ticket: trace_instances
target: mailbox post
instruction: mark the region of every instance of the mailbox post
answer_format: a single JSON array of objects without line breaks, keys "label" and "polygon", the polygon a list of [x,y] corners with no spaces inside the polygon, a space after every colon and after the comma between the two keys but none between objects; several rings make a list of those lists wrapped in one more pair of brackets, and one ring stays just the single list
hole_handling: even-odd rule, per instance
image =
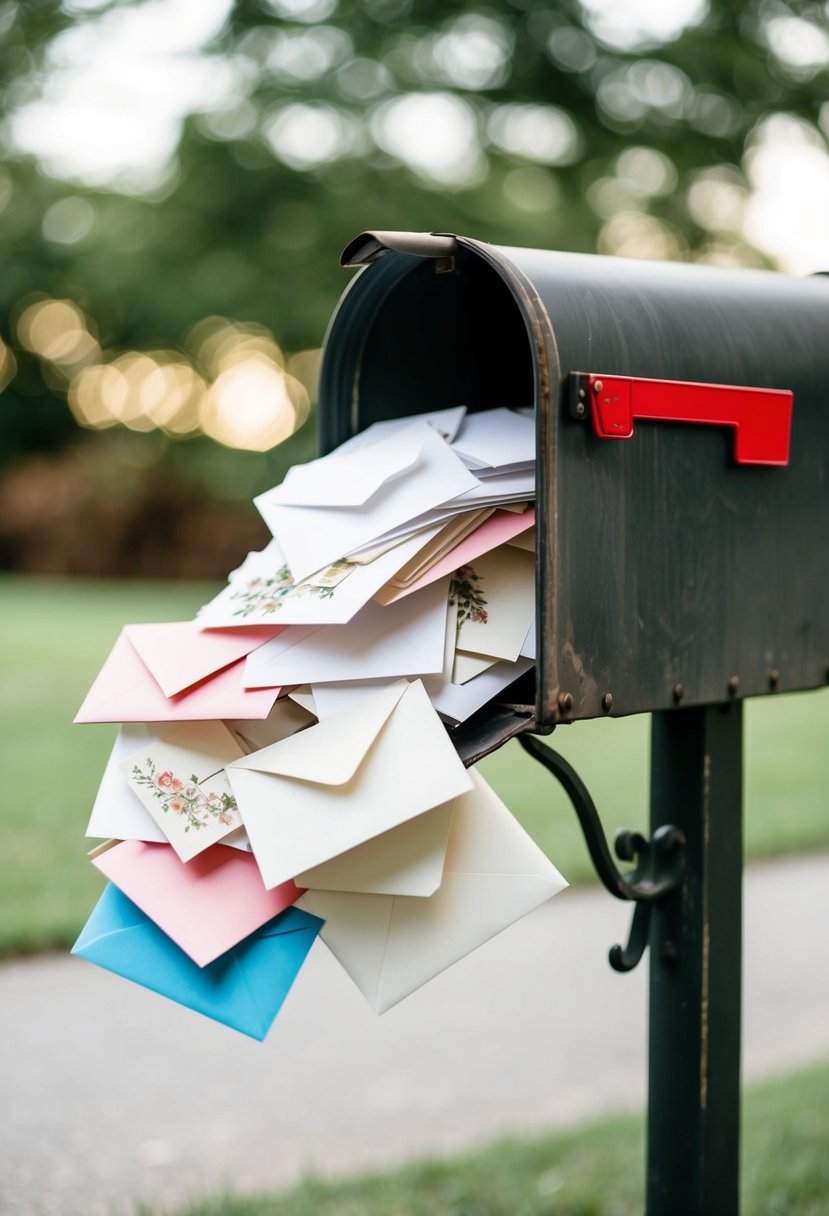
[{"label": "mailbox post", "polygon": [[[630,971],[650,946],[649,1080],[647,1206],[649,1216],[727,1216],[738,1211],[742,867],[742,701],[747,697],[820,687],[829,680],[829,413],[826,398],[829,280],[498,247],[450,234],[362,233],[344,251],[343,264],[364,267],[343,295],[326,336],[320,382],[321,446],[326,451],[375,420],[446,407],[534,406],[537,420],[537,612],[539,649],[536,670],[454,732],[458,753],[471,764],[513,736],[562,783],[577,813],[599,876],[611,894],[635,904],[630,940],[609,952],[613,968]],[[616,839],[616,856],[635,865],[623,873],[614,863],[589,792],[571,767],[539,738],[565,722],[643,712],[652,713],[651,837],[625,831]]]}]

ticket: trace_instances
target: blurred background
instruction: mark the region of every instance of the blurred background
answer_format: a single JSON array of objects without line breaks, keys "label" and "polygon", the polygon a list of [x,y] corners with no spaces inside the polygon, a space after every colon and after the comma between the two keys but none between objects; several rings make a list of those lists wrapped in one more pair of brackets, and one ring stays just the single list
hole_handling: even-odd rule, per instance
[{"label": "blurred background", "polygon": [[782,0],[493,0],[449,5],[423,0],[6,0],[0,6],[0,140],[0,568],[41,573],[217,579],[267,537],[249,499],[315,450],[315,382],[325,325],[349,276],[337,266],[341,248],[363,227],[457,231],[495,242],[732,265],[769,265],[802,274],[829,267],[829,43],[825,4]]},{"label": "blurred background", "polygon": [[[103,886],[83,834],[116,728],[69,724],[123,622],[190,619],[246,554],[269,537],[249,499],[316,452],[316,379],[326,324],[352,274],[338,268],[340,249],[363,228],[453,231],[500,243],[810,273],[829,269],[829,28],[824,0],[121,0],[0,0],[0,652],[0,732],[4,778],[0,810],[0,982],[12,1003],[3,1069],[12,1111],[0,1134],[0,1213],[115,1213],[115,1197],[178,1197],[185,1186],[218,1187],[225,1160],[209,1138],[214,1122],[233,1154],[252,1142],[249,1184],[270,1185],[367,1145],[365,1079],[345,1087],[342,1125],[307,1115],[317,1155],[306,1161],[287,1139],[258,1150],[254,1127],[270,1138],[273,1121],[249,1095],[279,1107],[281,1090],[267,1088],[289,1058],[323,1078],[319,1043],[341,1060],[341,998],[320,1001],[308,1061],[292,1038],[308,1000],[271,1046],[270,1069],[243,1054],[220,1027],[171,1030],[175,1010],[141,1004],[138,991],[95,997],[90,970],[49,952],[72,944]],[[826,893],[827,690],[750,702],[746,730],[747,859],[818,854],[815,882]],[[764,1139],[747,1154],[757,1202],[746,1213],[822,1211],[826,1192],[828,1067],[788,1081],[785,1136],[780,1097],[755,1107]],[[639,717],[584,723],[555,737],[596,798],[608,830],[646,825],[649,720]],[[584,843],[564,794],[512,743],[482,763],[482,772],[574,885],[594,880]],[[774,1041],[793,1048],[764,1065],[787,1069],[825,1052],[828,1018],[820,987],[800,973],[797,992],[775,970],[793,952],[776,927],[757,956],[791,1005],[771,1004]],[[583,1170],[591,1202],[567,1211],[610,1211],[597,1195],[630,1193],[613,1212],[641,1212],[641,1120],[613,1150],[592,1133]],[[505,1213],[542,1210],[569,1167],[552,1176],[546,1147],[539,1167],[506,1168]],[[568,968],[553,947],[542,972],[556,988],[548,1009],[570,992],[579,1024],[582,982],[613,938],[601,931]],[[580,1081],[593,1109],[619,1100],[593,1043]],[[460,1017],[435,1102],[455,1087],[455,1059],[480,1048]],[[460,1139],[435,1117],[431,1141],[441,1147],[484,1135],[465,1107],[456,1118]],[[805,871],[766,869],[783,894],[765,902],[788,909]],[[132,1085],[115,1081],[136,1043],[157,1054]],[[563,1039],[545,1029],[537,1075],[556,1075]],[[811,926],[797,922],[813,976],[822,921],[816,896]],[[630,986],[600,1004],[607,1045]],[[427,1197],[423,1211],[459,1211],[465,1184],[451,1175],[451,1202]],[[489,1048],[474,1068],[503,1090],[501,1057]],[[551,1107],[524,1102],[514,1130],[544,1122]],[[421,1061],[403,1033],[401,1050],[419,1094]],[[313,1196],[284,1212],[345,1212]],[[535,1199],[518,1202],[515,1180],[539,1176]],[[378,1059],[379,1025],[366,1019],[366,1052]],[[175,1085],[186,1060],[198,1061],[199,1083]],[[177,1090],[192,1107],[178,1122],[167,1106]],[[791,1207],[780,1200],[782,1164],[793,1174]],[[558,1123],[577,1110],[552,1088]],[[131,1052],[108,1034],[132,1025]],[[375,1085],[382,1125],[396,1124]],[[411,1210],[383,1200],[363,1213]],[[211,1066],[225,1060],[223,1099]],[[219,1201],[193,1214],[237,1212]]]}]

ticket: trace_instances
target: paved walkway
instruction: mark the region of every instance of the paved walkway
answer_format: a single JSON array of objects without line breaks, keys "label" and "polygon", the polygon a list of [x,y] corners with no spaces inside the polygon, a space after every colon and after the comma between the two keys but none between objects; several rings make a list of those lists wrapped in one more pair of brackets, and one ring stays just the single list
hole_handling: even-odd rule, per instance
[{"label": "paved walkway", "polygon": [[[140,1199],[166,1205],[228,1185],[242,1191],[287,1185],[308,1169],[334,1173],[394,1163],[414,1154],[446,1153],[502,1133],[552,1128],[610,1109],[641,1106],[644,1098],[645,966],[625,977],[610,972],[604,952],[627,933],[629,910],[602,892],[567,891],[378,1020],[321,945],[316,947],[265,1044],[259,1045],[80,961],[56,956],[0,966],[0,1006],[5,1030],[0,1039],[0,1212],[5,1216],[115,1216]],[[746,879],[745,1074],[751,1079],[829,1055],[829,856],[753,867]]]}]

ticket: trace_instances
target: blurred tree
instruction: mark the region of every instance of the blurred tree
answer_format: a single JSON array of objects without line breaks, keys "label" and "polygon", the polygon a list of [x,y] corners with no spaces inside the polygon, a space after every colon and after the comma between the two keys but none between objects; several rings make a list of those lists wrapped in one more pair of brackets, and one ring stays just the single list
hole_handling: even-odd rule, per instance
[{"label": "blurred tree", "polygon": [[[189,331],[209,315],[259,323],[290,353],[317,346],[344,282],[338,252],[358,230],[373,227],[465,232],[500,243],[757,264],[764,260],[741,233],[748,154],[775,122],[794,124],[801,139],[825,150],[829,49],[823,4],[806,0],[689,0],[656,8],[591,0],[469,0],[452,5],[419,0],[228,0],[226,21],[200,52],[216,69],[216,93],[184,122],[173,167],[143,191],[94,187],[52,176],[13,142],[14,122],[4,123],[5,166],[0,173],[0,319],[0,386],[0,448],[4,458],[90,438],[73,421],[64,397],[85,367],[111,363],[122,351],[178,351],[209,385],[212,374]],[[9,117],[46,95],[67,56],[66,37],[136,4],[90,0],[31,0],[0,5],[0,104]],[[33,293],[76,306],[75,343],[31,334]],[[313,444],[305,437],[269,455],[234,464],[236,490],[244,495]],[[133,436],[155,458],[173,459],[175,428]],[[191,467],[216,468],[212,440],[188,438]]]}]

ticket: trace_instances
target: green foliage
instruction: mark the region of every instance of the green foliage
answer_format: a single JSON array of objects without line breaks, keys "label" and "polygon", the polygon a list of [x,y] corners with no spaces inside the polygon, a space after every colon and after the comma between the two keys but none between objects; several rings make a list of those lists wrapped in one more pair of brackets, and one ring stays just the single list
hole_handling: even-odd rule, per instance
[{"label": "green foliage", "polygon": [[[620,1216],[633,1216],[643,1210],[644,1129],[641,1117],[605,1118],[568,1132],[522,1140],[506,1140],[446,1161],[422,1161],[391,1172],[330,1183],[312,1177],[287,1193],[245,1197],[219,1196],[180,1207],[174,1216],[436,1216]],[[821,1064],[790,1077],[750,1088],[745,1095],[741,1208],[742,1216],[828,1216],[827,1165],[829,1134],[824,1114],[829,1102],[829,1064]],[[137,1216],[161,1216],[160,1212],[142,1206]]]},{"label": "green foliage", "polygon": [[[818,3],[711,0],[703,17],[676,36],[612,38],[575,0],[492,0],[447,6],[435,0],[352,0],[315,6],[235,0],[226,25],[205,52],[238,72],[236,92],[223,106],[186,121],[171,182],[143,198],[55,180],[11,147],[0,180],[1,336],[14,340],[15,313],[33,291],[74,300],[93,322],[104,350],[176,348],[194,323],[210,314],[261,322],[291,351],[318,345],[346,278],[337,266],[339,250],[359,229],[374,227],[468,232],[494,242],[593,250],[608,219],[619,213],[652,217],[657,250],[667,257],[701,256],[724,235],[702,226],[687,201],[698,170],[727,166],[739,188],[746,145],[767,116],[784,112],[810,124],[816,141],[827,72],[796,63],[774,50],[780,23],[791,19],[823,28],[823,10]],[[0,100],[8,113],[41,94],[53,69],[48,53],[58,34],[120,4],[77,5],[42,0],[3,6],[0,45]],[[400,147],[382,133],[385,105],[424,93],[452,97],[479,133],[480,155],[467,174],[435,176],[400,160]],[[61,396],[67,386],[61,372],[17,349],[19,372],[2,398],[0,448],[6,460],[23,451],[58,446],[78,437]],[[272,135],[290,106],[325,107],[341,133],[329,156],[302,160]],[[86,199],[96,216],[88,235],[67,244],[44,238],[41,222],[51,205],[67,197]],[[509,125],[513,105],[543,107],[559,125],[560,147],[524,142]],[[733,232],[727,240],[732,256],[751,261],[758,258]],[[484,51],[471,60],[464,49],[476,37]],[[640,160],[620,161],[620,153],[634,145]]]}]

